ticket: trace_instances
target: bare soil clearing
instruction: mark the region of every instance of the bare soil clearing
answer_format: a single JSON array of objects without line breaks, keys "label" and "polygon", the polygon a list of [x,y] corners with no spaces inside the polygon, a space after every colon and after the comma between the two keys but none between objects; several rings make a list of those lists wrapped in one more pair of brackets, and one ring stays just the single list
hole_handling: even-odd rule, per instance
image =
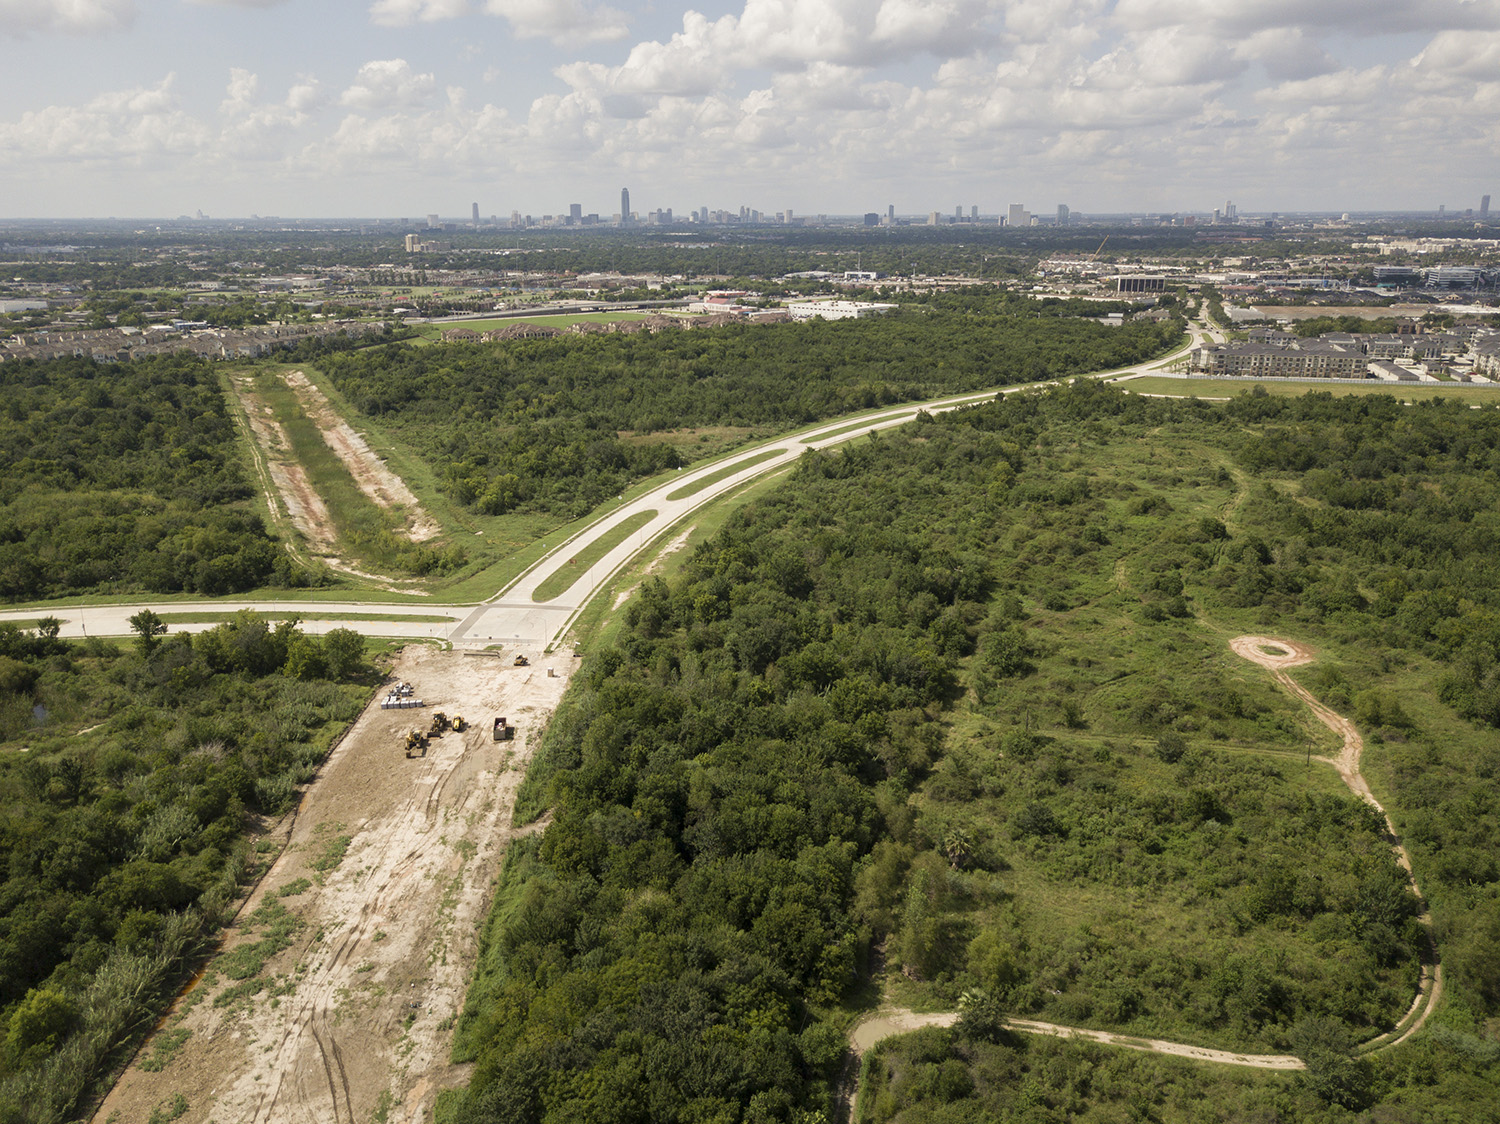
[{"label": "bare soil clearing", "polygon": [[313,486],[303,466],[292,456],[289,440],[284,428],[272,415],[271,408],[255,393],[251,378],[237,375],[230,380],[253,439],[252,455],[274,520],[284,510],[292,525],[305,541],[309,550],[331,568],[376,583],[385,590],[425,594],[425,591],[391,583],[398,579],[359,570],[337,553],[337,531],[325,502]]},{"label": "bare soil clearing", "polygon": [[[513,654],[467,654],[411,645],[401,653],[391,677],[411,683],[426,708],[382,711],[383,687],[324,765],[297,812],[282,824],[286,848],[248,899],[205,978],[178,1000],[157,1039],[177,1028],[193,1033],[159,1073],[140,1069],[156,1044],[150,1040],[95,1115],[95,1121],[146,1121],[155,1106],[180,1092],[190,1105],[182,1124],[365,1124],[383,1109],[390,1124],[429,1122],[438,1091],[465,1083],[467,1068],[450,1065],[451,1033],[477,953],[478,935],[508,841],[512,803],[539,734],[567,685],[574,659],[528,651],[530,667],[512,668]],[[266,904],[284,906],[302,925],[265,965],[266,990],[235,1000],[231,966],[266,930],[251,917]],[[425,728],[434,709],[464,716],[471,728],[434,738],[425,757],[406,759],[400,741],[411,727]],[[518,727],[514,741],[494,743],[490,724],[502,714]]]},{"label": "bare soil clearing", "polygon": [[284,373],[283,379],[298,397],[307,415],[318,427],[325,441],[346,467],[362,492],[382,508],[402,511],[406,524],[406,535],[413,543],[426,541],[440,534],[441,528],[425,511],[406,483],[377,456],[365,440],[334,408],[322,390],[312,383],[301,370]]}]

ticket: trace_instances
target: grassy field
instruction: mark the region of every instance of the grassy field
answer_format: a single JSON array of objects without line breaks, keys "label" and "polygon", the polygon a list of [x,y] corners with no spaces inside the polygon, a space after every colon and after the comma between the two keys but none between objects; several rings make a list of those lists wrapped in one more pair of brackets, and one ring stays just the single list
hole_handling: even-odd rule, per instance
[{"label": "grassy field", "polygon": [[1179,397],[1197,397],[1205,399],[1228,399],[1248,392],[1255,386],[1263,386],[1269,394],[1292,396],[1318,391],[1337,396],[1383,394],[1408,402],[1430,400],[1436,398],[1455,399],[1476,405],[1500,405],[1500,385],[1490,386],[1459,384],[1396,384],[1372,382],[1367,385],[1330,382],[1326,380],[1281,380],[1269,379],[1256,383],[1209,379],[1178,379],[1147,376],[1118,383],[1122,389],[1135,393]]},{"label": "grassy field", "polygon": [[456,321],[425,325],[419,333],[424,339],[440,339],[442,331],[455,328],[465,328],[478,332],[483,332],[513,324],[520,323],[565,329],[573,324],[590,322],[603,324],[645,319],[650,314],[620,311],[620,312],[558,314]]},{"label": "grassy field", "polygon": [[[375,613],[319,612],[314,605],[309,611],[293,613],[283,612],[264,612],[259,614],[269,621],[294,620],[311,621],[365,621],[431,623],[449,623],[459,618],[444,614],[387,614]],[[168,624],[217,623],[234,620],[238,612],[204,612],[159,613],[160,620]]]}]

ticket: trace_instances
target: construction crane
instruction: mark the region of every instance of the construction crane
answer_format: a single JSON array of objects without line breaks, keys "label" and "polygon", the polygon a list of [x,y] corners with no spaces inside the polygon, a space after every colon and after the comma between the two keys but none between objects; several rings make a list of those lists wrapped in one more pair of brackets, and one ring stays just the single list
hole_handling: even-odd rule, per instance
[{"label": "construction crane", "polygon": [[1087,261],[1091,262],[1096,260],[1107,242],[1108,242],[1110,235],[1106,234],[1105,238],[1101,241],[1100,245]]}]

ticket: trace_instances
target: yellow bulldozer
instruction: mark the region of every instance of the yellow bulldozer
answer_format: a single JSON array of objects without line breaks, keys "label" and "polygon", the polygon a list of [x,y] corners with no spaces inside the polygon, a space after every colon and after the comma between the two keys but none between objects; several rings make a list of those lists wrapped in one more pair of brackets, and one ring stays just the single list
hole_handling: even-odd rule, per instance
[{"label": "yellow bulldozer", "polygon": [[407,733],[404,742],[405,757],[409,758],[416,756],[425,756],[429,741],[428,735],[420,730],[413,729]]}]

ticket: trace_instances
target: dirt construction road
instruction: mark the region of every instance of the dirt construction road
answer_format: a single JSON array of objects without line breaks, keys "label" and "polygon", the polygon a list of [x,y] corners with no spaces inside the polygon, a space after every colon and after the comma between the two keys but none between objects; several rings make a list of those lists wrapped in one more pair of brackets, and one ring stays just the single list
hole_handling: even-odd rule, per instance
[{"label": "dirt construction road", "polygon": [[[95,1121],[140,1122],[179,1093],[188,1103],[181,1124],[366,1124],[379,1114],[391,1124],[429,1122],[437,1092],[467,1080],[461,1068],[450,1065],[451,1032],[477,952],[478,936],[511,829],[511,807],[537,732],[561,698],[573,657],[533,655],[532,667],[512,668],[510,658],[410,647],[401,655],[393,677],[411,682],[427,708],[384,711],[374,701],[329,758],[293,820],[282,824],[288,844],[240,913],[208,975],[187,994],[96,1113]],[[469,719],[471,729],[434,739],[426,757],[407,759],[398,744],[405,730],[427,723],[434,708]],[[233,979],[251,949],[273,932],[267,915],[280,905],[291,917],[287,944],[247,981]],[[139,1063],[184,1029],[192,1033],[165,1067],[149,1073]],[[519,727],[514,741],[494,743],[490,723],[501,714]]]}]

